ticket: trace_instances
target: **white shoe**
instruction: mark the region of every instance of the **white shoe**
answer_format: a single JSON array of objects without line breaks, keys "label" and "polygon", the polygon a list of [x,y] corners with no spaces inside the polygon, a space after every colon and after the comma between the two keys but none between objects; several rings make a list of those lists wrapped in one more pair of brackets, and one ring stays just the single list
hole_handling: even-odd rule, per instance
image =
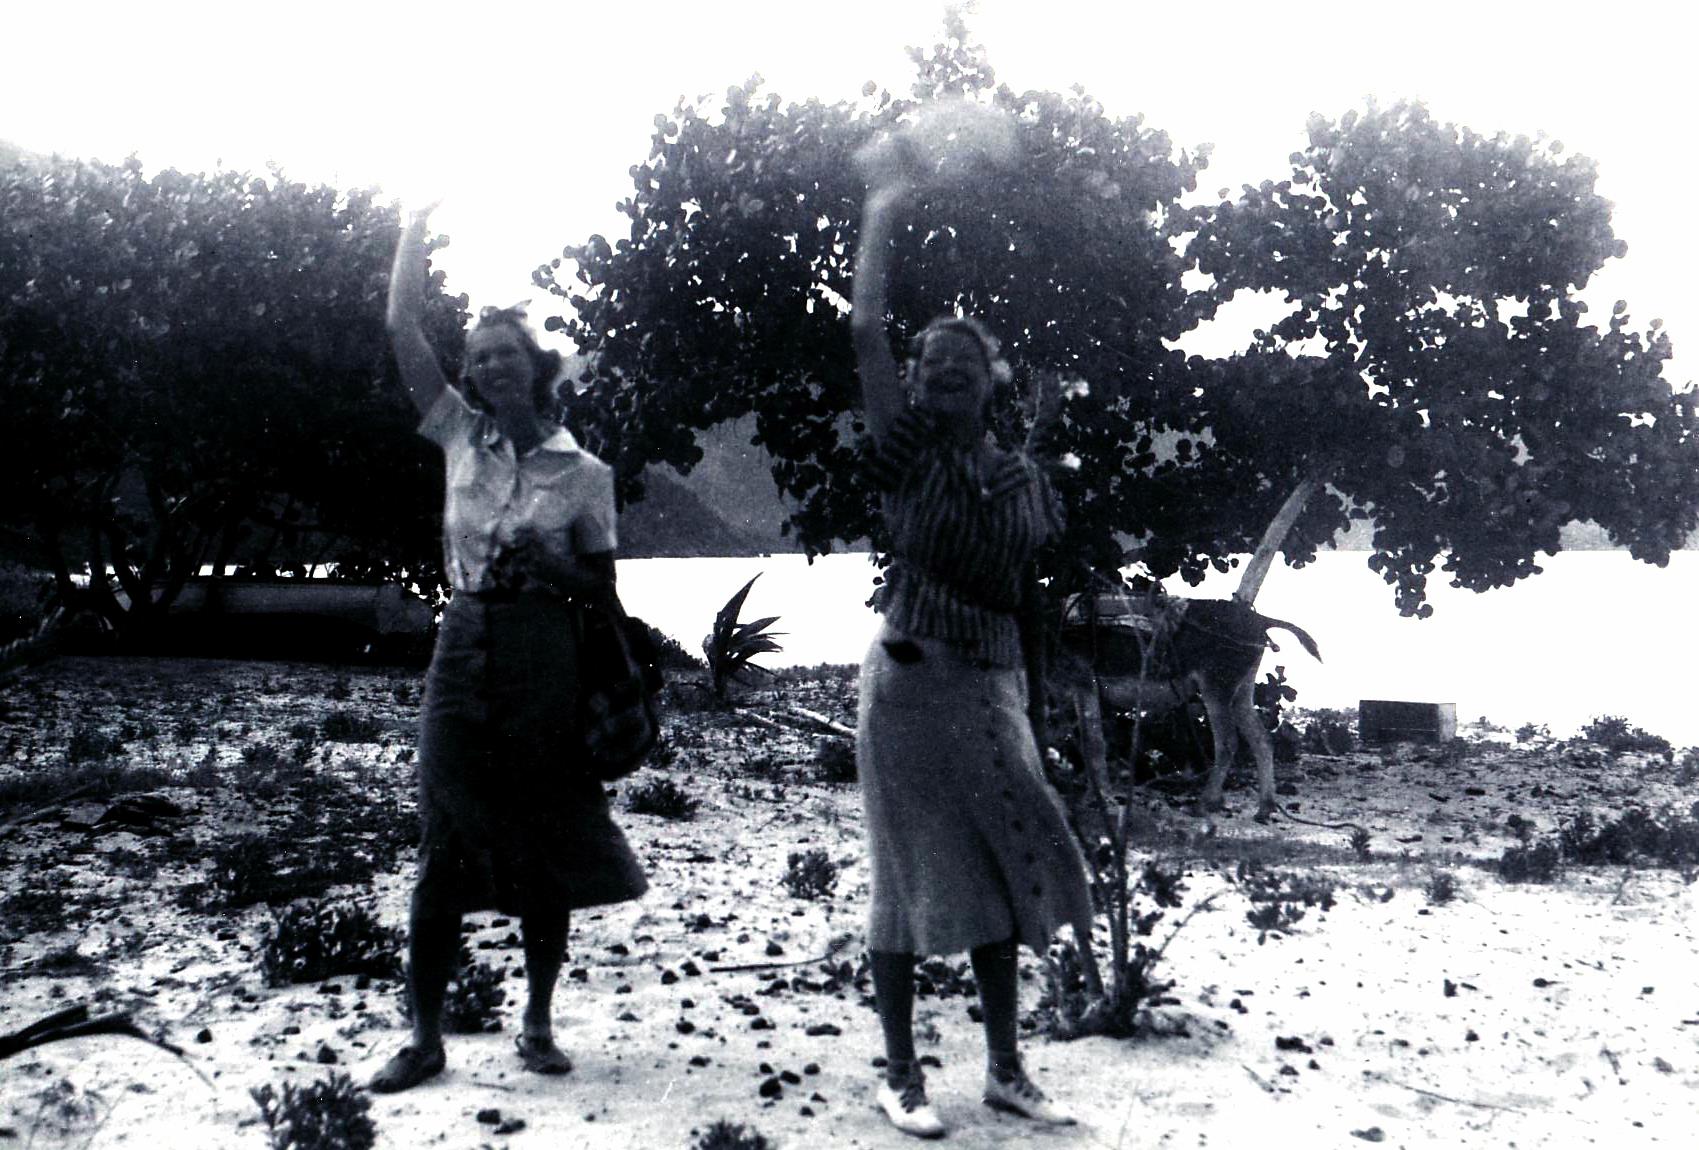
[{"label": "white shoe", "polygon": [[917,1070],[900,1092],[887,1082],[882,1082],[876,1096],[876,1101],[893,1125],[902,1132],[919,1138],[934,1139],[944,1137],[946,1129],[927,1099],[923,1077]]},{"label": "white shoe", "polygon": [[1008,1080],[1001,1080],[988,1070],[982,1100],[990,1108],[1009,1112],[1043,1124],[1060,1126],[1077,1124],[1078,1120],[1074,1114],[1050,1100],[1031,1080],[1022,1067]]}]

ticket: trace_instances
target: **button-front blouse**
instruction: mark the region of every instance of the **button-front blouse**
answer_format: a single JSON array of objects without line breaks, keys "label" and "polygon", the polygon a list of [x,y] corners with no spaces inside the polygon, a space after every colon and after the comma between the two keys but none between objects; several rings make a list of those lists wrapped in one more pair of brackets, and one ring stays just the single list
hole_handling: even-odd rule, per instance
[{"label": "button-front blouse", "polygon": [[946,445],[936,416],[911,407],[900,414],[883,440],[869,445],[864,458],[866,473],[882,495],[883,514],[894,556],[882,609],[890,623],[909,634],[944,640],[998,667],[1020,666],[1021,650],[1016,613],[1021,605],[1027,569],[1037,548],[1062,529],[1056,501],[1042,470],[1028,455],[997,450],[982,464],[966,449]]},{"label": "button-front blouse", "polygon": [[453,387],[446,387],[422,420],[418,432],[443,448],[447,477],[444,517],[445,560],[450,584],[457,591],[478,592],[496,589],[490,567],[500,548],[509,542],[518,528],[532,527],[545,548],[558,557],[614,551],[617,543],[613,469],[582,449],[570,433],[561,427],[521,457],[490,415],[473,409]]}]

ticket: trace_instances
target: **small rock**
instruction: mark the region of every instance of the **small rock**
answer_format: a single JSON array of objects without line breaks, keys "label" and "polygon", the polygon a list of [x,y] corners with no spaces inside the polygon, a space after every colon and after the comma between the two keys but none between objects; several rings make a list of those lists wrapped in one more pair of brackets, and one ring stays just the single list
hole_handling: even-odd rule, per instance
[{"label": "small rock", "polygon": [[782,946],[775,941],[769,941],[766,946],[765,951],[765,955],[769,957],[776,957],[784,954],[784,950]]},{"label": "small rock", "polygon": [[1443,980],[1443,993],[1446,998],[1455,997],[1458,989],[1457,984],[1448,978]]},{"label": "small rock", "polygon": [[929,1054],[921,1056],[918,1060],[919,1065],[936,1069],[941,1069],[942,1065],[941,1061],[936,1055]]},{"label": "small rock", "polygon": [[774,1029],[774,1024],[772,1020],[763,1016],[754,1018],[750,1025],[750,1029],[755,1030],[769,1030]]},{"label": "small rock", "polygon": [[501,1135],[516,1133],[526,1128],[526,1120],[519,1118],[512,1118],[501,1122],[494,1128],[494,1133]]},{"label": "small rock", "polygon": [[481,1124],[494,1126],[500,1123],[502,1119],[500,1110],[496,1108],[485,1108],[476,1112],[476,1121]]},{"label": "small rock", "polygon": [[1278,1050],[1307,1053],[1313,1053],[1313,1049],[1302,1039],[1296,1036],[1289,1037],[1277,1037],[1275,1043]]},{"label": "small rock", "polygon": [[700,969],[693,961],[687,960],[680,965],[680,971],[685,975],[691,977],[699,977],[701,973]]},{"label": "small rock", "polygon": [[626,1010],[617,1016],[617,1020],[626,1023],[633,1023],[640,1020],[631,1010]]},{"label": "small rock", "polygon": [[569,971],[568,976],[570,980],[582,982],[587,982],[588,978],[588,971],[583,968],[574,968]]},{"label": "small rock", "polygon": [[687,1019],[680,1019],[675,1025],[675,1029],[678,1033],[687,1035],[693,1033],[696,1029],[695,1024]]},{"label": "small rock", "polygon": [[679,981],[679,976],[673,971],[669,969],[663,971],[660,981],[664,985],[671,985]]},{"label": "small rock", "polygon": [[822,1022],[809,1025],[805,1030],[805,1034],[810,1037],[833,1036],[840,1036],[842,1032],[840,1027],[834,1024]]},{"label": "small rock", "polygon": [[819,1063],[809,1062],[803,1069],[803,1073],[810,1076],[817,1075],[820,1071]]},{"label": "small rock", "polygon": [[757,1091],[760,1097],[767,1098],[779,1098],[782,1094],[782,1085],[779,1079],[775,1076],[764,1079]]},{"label": "small rock", "polygon": [[1369,1142],[1378,1143],[1385,1140],[1385,1132],[1376,1125],[1365,1130],[1354,1130],[1349,1133],[1353,1136]]},{"label": "small rock", "polygon": [[711,1060],[708,1056],[702,1055],[694,1055],[689,1061],[690,1065],[694,1067],[701,1068],[708,1066]]},{"label": "small rock", "polygon": [[1465,1038],[1466,1042],[1475,1042],[1479,1041],[1479,1034],[1472,1028],[1466,1031]]},{"label": "small rock", "polygon": [[195,1042],[204,1044],[212,1042],[212,1034],[209,1028],[203,1028],[195,1034]]},{"label": "small rock", "polygon": [[782,1081],[789,1085],[800,1085],[802,1080],[801,1076],[797,1072],[790,1070],[786,1070],[781,1072],[779,1076]]},{"label": "small rock", "polygon": [[321,1044],[316,1054],[316,1061],[323,1065],[336,1065],[339,1061],[337,1053],[327,1044]]},{"label": "small rock", "polygon": [[622,957],[629,955],[629,949],[624,943],[617,943],[607,948],[608,953]]}]

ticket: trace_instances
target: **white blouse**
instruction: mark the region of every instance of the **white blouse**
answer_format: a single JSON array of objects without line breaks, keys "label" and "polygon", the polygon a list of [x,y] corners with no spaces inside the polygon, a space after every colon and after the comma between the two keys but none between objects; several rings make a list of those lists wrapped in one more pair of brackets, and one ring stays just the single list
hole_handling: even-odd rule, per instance
[{"label": "white blouse", "polygon": [[492,417],[471,407],[453,387],[446,387],[422,420],[418,432],[444,449],[447,477],[443,531],[449,584],[457,591],[478,592],[495,589],[490,569],[495,556],[521,526],[534,528],[546,548],[558,557],[614,551],[617,543],[613,469],[582,448],[563,427],[520,457]]}]

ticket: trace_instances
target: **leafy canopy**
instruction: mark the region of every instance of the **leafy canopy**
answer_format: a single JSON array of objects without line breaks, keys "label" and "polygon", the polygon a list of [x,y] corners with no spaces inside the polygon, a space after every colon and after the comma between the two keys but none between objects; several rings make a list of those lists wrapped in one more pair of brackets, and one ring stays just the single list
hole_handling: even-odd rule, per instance
[{"label": "leafy canopy", "polygon": [[[1439,125],[1412,104],[1315,120],[1291,175],[1210,207],[1187,206],[1208,149],[1190,155],[1136,117],[1114,118],[1084,93],[1012,92],[953,15],[939,44],[912,53],[917,75],[908,99],[867,86],[858,102],[785,104],[755,79],[730,89],[717,112],[687,101],[657,118],[648,158],[632,167],[628,236],[569,247],[535,278],[572,307],[548,325],[568,332],[592,360],[572,414],[638,498],[642,465],[663,461],[685,471],[699,458],[696,431],[751,411],[777,485],[796,505],[790,525],[809,554],[878,534],[871,496],[854,466],[857,392],[846,307],[862,186],[848,157],[875,133],[899,125],[920,101],[951,95],[997,105],[1015,120],[1020,153],[1012,169],[973,188],[928,194],[899,243],[891,322],[895,339],[945,311],[977,314],[1001,334],[1021,393],[1047,375],[1086,381],[1090,394],[1070,402],[1058,445],[1081,463],[1060,485],[1070,512],[1066,561],[1111,570],[1137,556],[1155,576],[1196,579],[1252,548],[1286,496],[1306,480],[1322,483],[1283,543],[1288,562],[1301,563],[1354,518],[1374,521],[1374,557],[1404,613],[1426,614],[1425,581],[1440,562],[1458,584],[1480,590],[1529,576],[1569,519],[1592,518],[1641,559],[1661,563],[1695,525],[1699,478],[1689,402],[1661,379],[1668,337],[1631,331],[1622,305],[1603,330],[1588,325],[1577,293],[1605,260],[1622,254],[1590,164],[1550,144]],[[1283,292],[1295,311],[1227,359],[1187,358],[1173,343],[1241,290]],[[1021,429],[1019,406],[1007,395],[999,415],[1008,435]]]},{"label": "leafy canopy", "polygon": [[[148,179],[136,158],[117,166],[56,158],[0,169],[0,391],[20,433],[0,463],[5,489],[17,493],[5,517],[28,532],[53,565],[66,598],[82,598],[118,625],[135,624],[169,604],[182,580],[204,563],[284,567],[327,561],[356,576],[407,572],[428,587],[437,582],[440,465],[411,431],[416,418],[388,368],[383,308],[397,228],[397,213],[365,191],[348,192],[237,172],[187,174],[168,169]],[[455,354],[465,316],[462,301],[445,297],[439,273],[430,286],[430,323],[435,344]],[[73,591],[69,574],[86,566],[97,576],[86,594]],[[123,609],[104,574],[110,565],[129,599]]]}]

